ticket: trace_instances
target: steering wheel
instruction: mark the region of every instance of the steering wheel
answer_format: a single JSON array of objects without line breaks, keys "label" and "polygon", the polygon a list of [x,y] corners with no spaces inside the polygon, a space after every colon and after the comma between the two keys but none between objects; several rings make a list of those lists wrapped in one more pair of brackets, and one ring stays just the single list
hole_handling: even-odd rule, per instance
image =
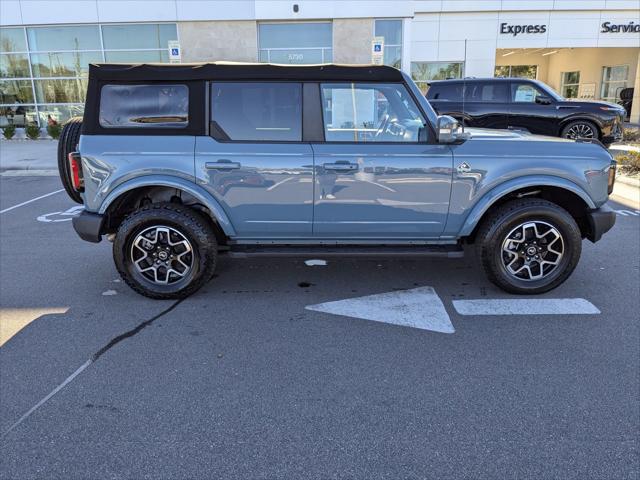
[{"label": "steering wheel", "polygon": [[387,131],[391,121],[391,117],[388,113],[383,116],[383,117],[379,127],[378,128],[375,135],[375,138],[377,138],[383,134]]}]

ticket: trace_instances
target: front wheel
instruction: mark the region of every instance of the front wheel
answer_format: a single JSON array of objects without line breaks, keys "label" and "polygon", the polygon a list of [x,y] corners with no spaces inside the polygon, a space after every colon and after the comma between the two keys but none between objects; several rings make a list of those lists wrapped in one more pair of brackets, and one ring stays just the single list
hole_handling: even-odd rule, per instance
[{"label": "front wheel", "polygon": [[570,123],[563,128],[561,135],[562,137],[575,140],[578,139],[599,139],[598,129],[594,123],[586,120],[577,120]]},{"label": "front wheel", "polygon": [[532,198],[512,201],[504,204],[483,221],[476,240],[482,265],[489,279],[495,284],[507,292],[522,294],[536,294],[548,291],[563,283],[570,275],[577,264],[581,254],[582,240],[580,229],[571,215],[565,210],[552,202]]},{"label": "front wheel", "polygon": [[113,247],[114,262],[123,280],[135,291],[145,296],[156,299],[169,299],[184,298],[197,290],[211,278],[216,265],[217,245],[214,233],[208,221],[198,212],[178,204],[166,203],[146,205],[132,213],[122,223],[117,232]]}]

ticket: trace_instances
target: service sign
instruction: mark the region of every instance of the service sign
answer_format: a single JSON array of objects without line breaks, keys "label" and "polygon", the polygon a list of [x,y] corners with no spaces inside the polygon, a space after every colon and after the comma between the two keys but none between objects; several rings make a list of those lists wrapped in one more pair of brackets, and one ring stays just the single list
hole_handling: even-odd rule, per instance
[{"label": "service sign", "polygon": [[371,56],[372,60],[372,64],[378,65],[382,65],[384,62],[384,37],[374,37],[372,41]]},{"label": "service sign", "polygon": [[169,59],[170,63],[181,63],[181,49],[179,41],[168,41],[168,47]]}]

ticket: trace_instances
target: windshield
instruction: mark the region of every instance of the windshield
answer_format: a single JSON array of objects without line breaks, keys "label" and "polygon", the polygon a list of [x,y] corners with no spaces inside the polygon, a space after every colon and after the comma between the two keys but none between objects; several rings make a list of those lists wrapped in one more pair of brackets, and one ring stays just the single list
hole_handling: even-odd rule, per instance
[{"label": "windshield", "polygon": [[554,90],[548,85],[541,82],[536,82],[537,86],[551,97],[557,101],[562,101],[566,100],[565,98]]}]

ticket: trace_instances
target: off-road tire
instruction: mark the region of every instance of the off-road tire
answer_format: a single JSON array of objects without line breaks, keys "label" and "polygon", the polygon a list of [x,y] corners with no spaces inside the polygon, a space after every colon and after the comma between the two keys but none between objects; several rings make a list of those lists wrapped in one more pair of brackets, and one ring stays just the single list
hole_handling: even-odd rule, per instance
[{"label": "off-road tire", "polygon": [[[113,246],[113,254],[116,267],[123,280],[134,290],[144,296],[155,299],[178,299],[187,297],[203,286],[212,276],[215,269],[218,249],[215,235],[209,221],[200,213],[190,208],[175,203],[158,203],[147,205],[135,211],[124,219],[118,229]],[[147,228],[158,225],[165,226],[178,230],[191,244],[194,256],[192,270],[184,282],[171,285],[159,285],[147,279],[135,269],[131,251],[131,246],[137,235]]]},{"label": "off-road tire", "polygon": [[[581,231],[573,217],[565,210],[556,204],[545,200],[533,198],[508,201],[489,214],[483,220],[479,228],[476,238],[477,255],[486,274],[490,281],[507,292],[519,294],[539,294],[552,290],[562,283],[570,276],[577,264],[581,255],[582,239]],[[509,273],[503,264],[502,244],[509,233],[520,224],[529,221],[540,221],[551,225],[561,234],[564,247],[564,255],[556,267],[547,276],[537,280],[521,280],[516,278]]]},{"label": "off-road tire", "polygon": [[83,203],[80,193],[75,190],[72,184],[70,166],[68,160],[68,154],[77,150],[78,145],[80,138],[82,123],[82,117],[73,117],[66,122],[63,126],[58,142],[57,156],[59,173],[61,181],[66,192],[71,199],[78,203]]},{"label": "off-road tire", "polygon": [[598,127],[594,122],[587,120],[576,120],[571,122],[570,122],[563,128],[561,133],[561,137],[566,138],[575,138],[570,135],[571,130],[575,128],[580,128],[580,126],[587,127],[591,129],[593,133],[593,137],[579,137],[582,138],[592,138],[595,140],[600,140],[600,131]]}]

